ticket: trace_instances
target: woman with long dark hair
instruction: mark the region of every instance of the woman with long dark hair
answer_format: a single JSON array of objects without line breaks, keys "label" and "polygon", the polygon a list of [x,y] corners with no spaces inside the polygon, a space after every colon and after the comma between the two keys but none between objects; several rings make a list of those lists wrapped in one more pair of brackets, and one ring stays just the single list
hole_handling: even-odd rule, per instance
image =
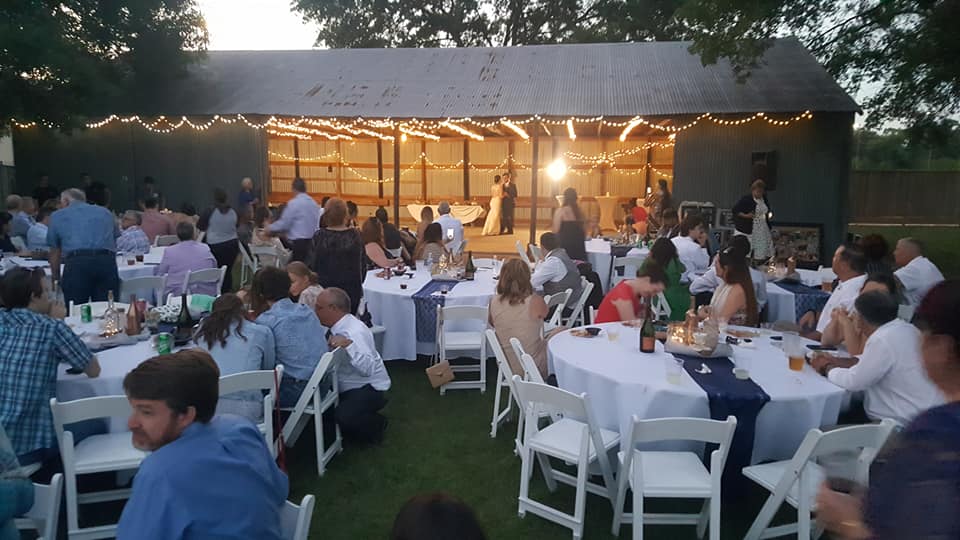
[{"label": "woman with long dark hair", "polygon": [[[270,328],[246,320],[243,302],[237,295],[230,293],[219,296],[214,302],[211,313],[204,319],[194,338],[197,345],[210,353],[220,370],[221,376],[256,370],[273,369],[275,365],[275,343],[273,334]],[[218,402],[217,413],[235,414],[246,417],[257,423],[262,422],[263,412],[262,395],[256,391],[248,391],[222,396]]]},{"label": "woman with long dark hair", "polygon": [[578,204],[578,194],[574,188],[567,188],[563,194],[563,205],[554,213],[552,230],[559,238],[560,245],[571,259],[582,261],[587,261],[585,245],[586,237],[586,220]]},{"label": "woman with long dark hair", "polygon": [[361,236],[361,240],[364,246],[364,264],[367,271],[375,269],[386,268],[393,268],[403,264],[402,259],[394,258],[387,250],[385,244],[382,224],[375,218],[369,218],[363,224],[360,232]]},{"label": "woman with long dark hair", "polygon": [[674,208],[672,196],[669,190],[667,180],[660,178],[658,182],[657,190],[646,196],[645,203],[647,210],[647,232],[652,235],[657,234],[661,226],[663,209]]},{"label": "woman with long dark hair", "polygon": [[710,316],[719,319],[726,319],[730,325],[757,326],[759,317],[755,291],[747,262],[736,249],[728,248],[720,253],[716,259],[715,266],[717,275],[723,282],[714,292],[710,305],[701,308],[701,319]]},{"label": "woman with long dark hair", "polygon": [[220,293],[232,291],[232,268],[240,249],[237,231],[238,221],[237,213],[230,207],[226,192],[220,188],[214,188],[214,207],[206,211],[198,223],[198,229],[206,232],[204,241],[207,243],[217,262],[217,267],[227,266]]},{"label": "woman with long dark hair", "polygon": [[669,239],[661,237],[656,240],[644,265],[655,264],[663,269],[667,280],[664,295],[671,310],[670,320],[679,321],[684,320],[685,315],[690,306],[690,292],[688,287],[681,284],[680,279],[685,270],[678,257],[676,247]]},{"label": "woman with long dark hair", "polygon": [[436,263],[443,254],[449,257],[450,253],[444,245],[442,226],[438,223],[430,223],[424,230],[422,237],[418,240],[418,244],[414,254],[414,260],[426,260],[431,259]]}]

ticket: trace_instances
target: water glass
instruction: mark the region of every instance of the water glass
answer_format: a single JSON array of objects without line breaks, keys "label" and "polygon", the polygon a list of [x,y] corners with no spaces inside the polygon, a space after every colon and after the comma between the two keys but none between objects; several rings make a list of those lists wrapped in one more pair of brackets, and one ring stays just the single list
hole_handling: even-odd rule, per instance
[{"label": "water glass", "polygon": [[665,369],[666,379],[668,383],[678,385],[682,384],[683,376],[683,361],[670,355],[665,360]]},{"label": "water glass", "polygon": [[605,334],[610,342],[617,342],[619,335],[619,329],[614,328],[610,328],[605,330]]}]

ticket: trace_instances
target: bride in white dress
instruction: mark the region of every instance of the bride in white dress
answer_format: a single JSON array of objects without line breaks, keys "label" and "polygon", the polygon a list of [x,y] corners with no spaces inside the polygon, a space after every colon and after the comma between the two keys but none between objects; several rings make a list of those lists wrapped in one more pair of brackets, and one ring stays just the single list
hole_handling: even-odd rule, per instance
[{"label": "bride in white dress", "polygon": [[490,208],[486,218],[482,234],[485,236],[490,235],[498,235],[500,231],[501,209],[503,194],[503,190],[500,184],[500,175],[494,177],[494,183],[491,187],[491,193]]}]

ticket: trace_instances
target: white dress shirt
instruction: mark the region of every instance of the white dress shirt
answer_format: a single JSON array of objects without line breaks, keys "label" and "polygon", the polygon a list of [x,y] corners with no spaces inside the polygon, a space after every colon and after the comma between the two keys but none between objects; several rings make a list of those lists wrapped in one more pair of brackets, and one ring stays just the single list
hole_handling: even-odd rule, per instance
[{"label": "white dress shirt", "polygon": [[831,321],[833,308],[844,307],[848,312],[852,312],[854,308],[854,304],[867,278],[863,273],[838,284],[831,294],[822,311],[816,327],[816,331],[823,332]]},{"label": "white dress shirt", "polygon": [[557,257],[550,257],[549,252],[544,260],[539,262],[531,277],[531,282],[535,290],[541,290],[545,283],[559,281],[566,276],[567,270],[562,260]]},{"label": "white dress shirt", "polygon": [[[696,277],[690,284],[690,292],[694,295],[707,292],[713,292],[724,283],[717,275],[715,266],[711,265],[709,269],[702,275]],[[756,300],[758,305],[758,311],[762,311],[767,302],[767,282],[764,274],[754,268],[749,268],[752,282],[754,286]]]},{"label": "white dress shirt", "polygon": [[345,314],[330,330],[330,334],[346,337],[353,342],[346,350],[351,358],[349,364],[338,366],[337,373],[341,392],[357,389],[369,384],[378,391],[387,391],[391,386],[391,381],[380,355],[376,349],[373,335],[370,329],[362,322],[351,314]]},{"label": "white dress shirt", "polygon": [[944,276],[936,266],[926,257],[920,256],[913,259],[906,265],[894,272],[904,287],[904,295],[909,305],[916,307],[931,288],[938,283],[944,280]]},{"label": "white dress shirt", "polygon": [[[441,225],[442,233],[445,245],[451,253],[457,253],[464,239],[463,223],[458,219],[453,217],[449,214],[439,215],[435,222]],[[453,239],[448,241],[447,230],[453,229]]]},{"label": "white dress shirt", "polygon": [[944,397],[928,378],[921,361],[920,343],[921,339],[919,330],[911,324],[896,318],[877,329],[867,340],[858,363],[850,368],[836,368],[829,371],[828,377],[831,382],[850,391],[865,391],[864,407],[867,414],[873,420],[889,418],[905,425],[921,412],[944,403]]},{"label": "white dress shirt", "polygon": [[688,236],[678,236],[671,239],[676,247],[678,254],[678,258],[685,268],[680,280],[683,283],[690,283],[696,278],[698,274],[706,272],[710,265],[710,260],[706,249],[694,241]]},{"label": "white dress shirt", "polygon": [[269,226],[269,232],[278,233],[286,232],[288,240],[311,239],[319,228],[319,223],[322,210],[312,197],[304,193],[297,193],[287,204],[278,220]]}]

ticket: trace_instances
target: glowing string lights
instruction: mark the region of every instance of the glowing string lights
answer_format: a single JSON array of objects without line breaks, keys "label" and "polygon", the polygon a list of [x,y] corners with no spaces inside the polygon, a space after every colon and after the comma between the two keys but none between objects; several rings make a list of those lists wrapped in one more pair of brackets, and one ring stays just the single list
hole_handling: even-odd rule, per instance
[{"label": "glowing string lights", "polygon": [[570,140],[576,140],[576,134],[574,126],[574,123],[572,119],[568,119],[566,122],[567,129]]},{"label": "glowing string lights", "polygon": [[445,121],[440,123],[439,125],[454,131],[458,133],[474,140],[480,141],[484,141],[484,137],[449,121]]},{"label": "glowing string lights", "polygon": [[506,119],[501,119],[500,124],[514,132],[524,140],[528,140],[530,137],[528,133],[521,127],[515,123],[511,121]]}]

